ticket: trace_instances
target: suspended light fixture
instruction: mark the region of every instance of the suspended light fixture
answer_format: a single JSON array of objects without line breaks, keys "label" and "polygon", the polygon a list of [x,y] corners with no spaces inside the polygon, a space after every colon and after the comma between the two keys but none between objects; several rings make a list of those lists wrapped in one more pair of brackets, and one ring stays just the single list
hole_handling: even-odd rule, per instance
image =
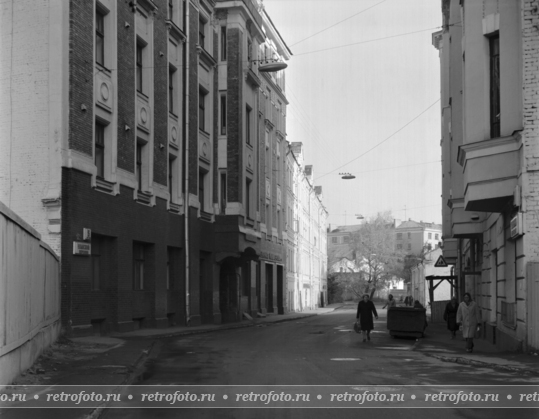
[{"label": "suspended light fixture", "polygon": [[353,179],[357,178],[353,175],[349,173],[339,173],[339,175],[340,175],[342,179],[347,180]]},{"label": "suspended light fixture", "polygon": [[287,68],[287,64],[285,62],[276,60],[269,60],[271,61],[266,61],[259,65],[258,70],[261,72],[274,72],[282,70],[286,68]]}]

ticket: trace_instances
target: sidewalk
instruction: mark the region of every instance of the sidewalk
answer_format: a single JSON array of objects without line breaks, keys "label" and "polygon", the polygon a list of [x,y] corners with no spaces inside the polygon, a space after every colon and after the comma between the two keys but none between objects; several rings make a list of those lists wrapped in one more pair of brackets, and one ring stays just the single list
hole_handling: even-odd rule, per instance
[{"label": "sidewalk", "polygon": [[416,346],[416,350],[426,355],[448,362],[453,362],[510,371],[515,371],[525,374],[530,374],[539,376],[539,352],[529,353],[502,352],[494,345],[483,339],[474,339],[474,348],[472,353],[465,352],[465,342],[462,337],[462,333],[457,332],[455,339],[450,339],[450,332],[447,330],[446,323],[430,323],[426,330],[425,337],[419,340]]}]

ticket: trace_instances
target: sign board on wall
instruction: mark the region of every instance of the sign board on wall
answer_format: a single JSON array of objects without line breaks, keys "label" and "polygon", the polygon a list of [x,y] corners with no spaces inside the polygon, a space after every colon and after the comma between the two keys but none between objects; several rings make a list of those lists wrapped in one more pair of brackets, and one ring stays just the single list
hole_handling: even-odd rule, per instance
[{"label": "sign board on wall", "polygon": [[73,241],[73,254],[76,255],[90,256],[91,254],[91,244],[86,242]]}]

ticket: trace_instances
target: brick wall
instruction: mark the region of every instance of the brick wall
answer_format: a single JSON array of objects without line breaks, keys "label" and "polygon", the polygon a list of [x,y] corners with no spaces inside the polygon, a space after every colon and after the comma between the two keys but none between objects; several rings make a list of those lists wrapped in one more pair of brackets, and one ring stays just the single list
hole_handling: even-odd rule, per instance
[{"label": "brick wall", "polygon": [[190,163],[188,168],[189,174],[189,193],[197,195],[198,191],[198,97],[199,93],[198,76],[198,57],[196,48],[198,41],[198,31],[199,19],[198,10],[189,2],[190,11],[189,20],[189,32],[188,36],[189,52],[188,61],[189,59],[189,87],[189,107],[188,111],[189,129],[187,141],[189,141],[189,153],[188,158]]},{"label": "brick wall", "polygon": [[[118,148],[117,167],[129,172],[134,173],[135,155],[135,137],[136,133],[135,116],[135,75],[134,71],[135,67],[135,37],[133,32],[135,27],[135,16],[127,2],[118,2],[117,15],[117,25],[118,29],[117,40],[117,49],[118,57],[122,57],[117,61],[118,73]],[[132,129],[125,131],[126,124]],[[128,23],[130,27],[126,28],[124,23]]]},{"label": "brick wall", "polygon": [[[117,329],[116,322],[128,322],[137,317],[145,317],[146,325],[151,326],[156,317],[163,317],[167,311],[167,296],[171,291],[166,291],[166,270],[167,246],[172,246],[179,249],[183,248],[184,226],[183,217],[171,214],[166,209],[166,202],[158,197],[155,208],[135,203],[132,198],[132,189],[122,186],[120,195],[113,196],[95,191],[90,186],[90,175],[71,169],[63,169],[62,232],[62,320],[65,327],[81,325],[89,325],[92,319],[107,317],[108,328]],[[111,254],[116,256],[107,262],[105,266],[111,265],[108,278],[110,282],[100,291],[91,291],[90,258],[82,256],[73,256],[73,243],[82,233],[82,228],[90,228],[94,234],[106,236],[110,240]],[[133,241],[147,243],[147,259],[144,291],[133,291]],[[177,275],[174,279],[176,294],[184,282],[184,270],[177,269]],[[182,299],[176,299],[178,307],[168,307],[168,312],[176,311],[179,319],[184,310]]]},{"label": "brick wall", "polygon": [[538,141],[539,129],[539,112],[538,108],[539,86],[539,47],[537,39],[537,25],[539,25],[539,14],[535,11],[539,4],[538,0],[524,0],[522,6],[522,20],[523,98],[524,130],[522,134],[524,161],[523,171],[525,175],[522,182],[522,196],[525,201],[525,222],[526,234],[525,238],[526,244],[526,254],[529,261],[539,261],[539,218],[536,211],[539,206],[539,145]]},{"label": "brick wall", "polygon": [[[93,156],[93,126],[94,122],[93,107],[94,37],[94,9],[93,2],[83,2],[70,0],[69,55],[69,102],[70,106],[69,121],[69,147],[90,156]],[[86,106],[86,112],[81,111],[81,105]]]},{"label": "brick wall", "polygon": [[[158,9],[154,17],[153,33],[154,37],[154,145],[154,168],[153,178],[154,182],[164,185],[168,184],[167,174],[168,170],[168,157],[167,153],[168,147],[168,136],[167,132],[168,116],[168,56],[167,52],[168,40],[168,33],[167,28],[164,22],[167,18],[168,4],[166,0],[153,0]],[[161,149],[160,144],[166,146]]]},{"label": "brick wall", "polygon": [[229,202],[242,202],[243,173],[243,143],[242,139],[243,117],[243,87],[244,79],[242,69],[242,34],[240,30],[236,28],[227,29],[227,81],[228,85],[227,96],[227,167],[228,171],[227,186],[227,198]]}]

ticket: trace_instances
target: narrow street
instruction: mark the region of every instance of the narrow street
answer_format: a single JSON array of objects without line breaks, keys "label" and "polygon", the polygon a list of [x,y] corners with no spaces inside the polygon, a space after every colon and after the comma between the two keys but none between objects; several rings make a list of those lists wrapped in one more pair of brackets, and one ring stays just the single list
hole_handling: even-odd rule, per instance
[{"label": "narrow street", "polygon": [[[386,331],[386,310],[380,310],[371,342],[363,343],[360,336],[351,330],[356,312],[348,306],[343,309],[303,320],[280,323],[259,327],[170,339],[164,342],[160,350],[148,363],[139,385],[341,385],[359,386],[371,385],[481,385],[538,384],[539,378],[524,377],[487,368],[443,362],[421,353],[421,345],[428,345],[428,338],[418,342],[414,339],[392,339]],[[247,409],[181,409],[181,417],[251,418],[296,417],[322,418],[336,416],[334,409]],[[481,409],[438,409],[430,412],[440,418],[508,418],[508,409]],[[149,417],[149,410],[115,408],[104,412],[104,419]],[[370,409],[368,417],[385,417],[389,414],[396,417],[417,417],[417,409]],[[152,409],[152,417],[178,417],[179,409]],[[355,417],[366,412],[362,409],[338,409],[338,417]],[[537,410],[518,409],[519,418],[537,418]]]}]

